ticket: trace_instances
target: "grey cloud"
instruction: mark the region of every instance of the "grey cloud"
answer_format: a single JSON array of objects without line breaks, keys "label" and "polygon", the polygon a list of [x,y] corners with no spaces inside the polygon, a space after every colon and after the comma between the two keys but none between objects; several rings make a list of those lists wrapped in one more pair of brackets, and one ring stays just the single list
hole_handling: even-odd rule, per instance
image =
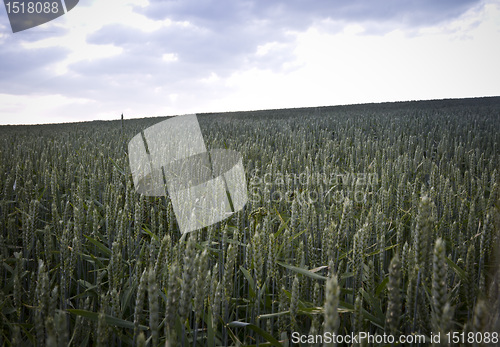
[{"label": "grey cloud", "polygon": [[49,65],[64,59],[67,54],[67,50],[60,48],[21,49],[18,47],[14,47],[4,44],[0,53],[0,93],[20,94],[32,92],[38,92],[38,86],[36,81],[42,81],[53,77],[44,69]]},{"label": "grey cloud", "polygon": [[[147,66],[148,62],[158,60],[164,53],[175,53],[179,59],[175,64],[174,76],[186,78],[179,69],[187,69],[188,75],[202,77],[212,72],[225,76],[240,68],[254,67],[277,70],[281,69],[284,62],[293,60],[292,48],[294,39],[293,35],[286,35],[287,31],[299,31],[305,29],[315,21],[331,19],[345,23],[352,22],[367,22],[367,28],[381,30],[404,26],[413,28],[438,22],[457,16],[480,0],[447,0],[443,1],[427,0],[422,1],[402,0],[378,1],[356,0],[319,0],[315,1],[293,0],[271,1],[267,0],[249,1],[225,0],[185,0],[167,1],[153,0],[147,8],[135,7],[136,11],[156,20],[170,19],[177,23],[186,21],[192,24],[187,26],[174,24],[151,33],[145,33],[123,25],[109,25],[88,37],[88,42],[96,44],[115,44],[125,49],[124,54],[137,55],[142,57],[143,63],[137,62],[132,65],[134,71],[151,71],[155,64]],[[105,65],[107,73],[121,73],[126,67],[122,65],[121,58],[116,58],[116,65],[108,61],[100,61],[93,64],[83,63],[74,67],[76,71],[91,73],[92,69],[102,72]],[[274,41],[282,44],[281,48],[264,57],[255,56],[258,46]],[[381,27],[370,23],[386,22],[390,24]],[[329,27],[342,30],[342,25],[334,25]],[[164,69],[174,68],[172,64]]]},{"label": "grey cloud", "polygon": [[40,26],[13,34],[8,21],[4,6],[0,4],[0,17],[3,23],[0,24],[0,67],[0,93],[15,94],[22,95],[40,91],[44,89],[43,82],[52,77],[46,68],[50,65],[63,60],[67,57],[68,50],[62,47],[42,48],[25,48],[22,44],[35,42],[46,38],[62,36],[68,31],[60,27],[49,25]]},{"label": "grey cloud", "polygon": [[[238,68],[256,66],[278,70],[283,62],[291,56],[291,49],[281,48],[280,55],[267,59],[254,56],[259,45],[271,41],[283,42],[285,38],[282,33],[274,33],[272,29],[256,28],[252,26],[241,26],[219,32],[212,29],[201,29],[197,27],[178,25],[174,24],[151,33],[146,33],[120,25],[109,25],[88,37],[88,42],[94,44],[113,44],[121,47],[125,50],[121,56],[108,59],[102,59],[95,63],[83,62],[75,64],[72,69],[79,73],[92,74],[96,73],[105,74],[122,73],[128,71],[156,74],[167,71],[172,77],[183,78],[195,77],[200,78],[206,77],[213,72],[221,76],[228,75]],[[162,54],[175,54],[178,58],[177,62],[166,63],[161,61]],[[126,60],[130,65],[123,64]]]},{"label": "grey cloud", "polygon": [[275,1],[263,0],[250,1],[232,0],[176,0],[172,1],[152,0],[150,6],[136,9],[152,19],[162,19],[187,20],[206,27],[223,28],[230,28],[234,25],[242,25],[253,20],[271,21],[276,29],[290,28],[295,29],[303,29],[314,21],[327,18],[346,21],[393,21],[398,25],[406,25],[417,26],[433,24],[458,16],[473,5],[479,3],[481,0],[423,0],[419,1],[409,0],[375,0],[371,1],[363,0],[317,0],[313,1],[297,0],[279,0]]},{"label": "grey cloud", "polygon": [[[37,74],[32,76],[28,75],[18,76],[15,86],[18,94],[28,94],[35,92],[42,94],[61,94],[67,97],[83,98],[98,101],[100,105],[106,105],[116,107],[121,106],[126,108],[130,105],[143,105],[146,109],[147,105],[164,104],[167,108],[170,103],[168,96],[172,94],[188,95],[205,100],[204,97],[211,98],[227,91],[227,87],[218,84],[216,91],[210,90],[200,82],[201,78],[209,77],[210,72],[204,71],[195,64],[180,63],[167,63],[156,57],[143,56],[136,52],[100,59],[96,62],[84,61],[70,66],[71,73],[57,76],[52,76]],[[1,80],[0,85],[0,91],[5,90],[10,93],[12,89],[12,82]]]}]

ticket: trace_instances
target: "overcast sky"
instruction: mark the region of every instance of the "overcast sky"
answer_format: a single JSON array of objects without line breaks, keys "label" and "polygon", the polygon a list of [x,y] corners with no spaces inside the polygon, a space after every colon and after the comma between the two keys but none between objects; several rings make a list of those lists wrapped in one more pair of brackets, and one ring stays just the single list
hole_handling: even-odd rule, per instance
[{"label": "overcast sky", "polygon": [[373,102],[490,96],[500,96],[500,1],[452,0],[247,0],[162,0],[80,0],[79,4],[65,15],[43,25],[13,34],[8,19],[5,6],[0,5],[0,124],[27,124],[68,122],[118,118],[122,112],[127,118],[238,110],[319,106]]}]

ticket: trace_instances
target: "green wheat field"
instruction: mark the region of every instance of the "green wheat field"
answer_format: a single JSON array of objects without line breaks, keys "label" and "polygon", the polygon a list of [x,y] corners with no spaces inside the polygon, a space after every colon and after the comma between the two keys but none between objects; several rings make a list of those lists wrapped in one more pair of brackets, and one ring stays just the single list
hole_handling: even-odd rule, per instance
[{"label": "green wheat field", "polygon": [[240,152],[245,166],[249,200],[244,209],[224,221],[181,236],[169,197],[147,197],[136,194],[128,161],[128,141],[143,130],[167,118],[150,118],[82,123],[0,127],[0,346],[291,346],[293,333],[314,336],[329,332],[341,335],[359,333],[425,336],[427,340],[413,345],[431,345],[430,336],[441,333],[441,345],[448,345],[443,336],[459,332],[460,342],[452,345],[472,345],[469,336],[482,336],[479,345],[495,345],[500,331],[500,186],[500,97],[406,102],[197,115],[208,148],[226,148]]}]

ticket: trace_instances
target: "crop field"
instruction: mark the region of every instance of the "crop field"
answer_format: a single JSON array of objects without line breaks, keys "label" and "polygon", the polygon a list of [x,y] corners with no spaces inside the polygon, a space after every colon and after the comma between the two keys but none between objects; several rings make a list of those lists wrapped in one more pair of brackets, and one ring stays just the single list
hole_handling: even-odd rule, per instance
[{"label": "crop field", "polygon": [[[497,345],[500,331],[500,97],[489,98],[390,103],[197,115],[207,148],[228,148],[242,154],[249,196],[245,208],[224,221],[181,236],[169,197],[145,197],[135,192],[127,151],[132,137],[166,117],[64,124],[0,127],[0,346],[296,346],[293,336],[324,337],[328,333],[345,336],[362,332],[373,335],[424,336],[426,341],[414,341],[413,346],[439,344],[430,337],[440,334],[442,346],[450,343],[445,337],[456,338],[454,345]],[[335,345],[317,338],[300,342],[302,346]],[[383,345],[364,341],[338,345]]]}]

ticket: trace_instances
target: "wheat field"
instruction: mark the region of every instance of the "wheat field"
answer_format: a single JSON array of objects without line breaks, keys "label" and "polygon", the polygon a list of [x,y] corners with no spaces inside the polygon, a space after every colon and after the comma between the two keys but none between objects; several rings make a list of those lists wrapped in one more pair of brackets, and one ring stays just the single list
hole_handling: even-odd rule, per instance
[{"label": "wheat field", "polygon": [[500,98],[489,98],[393,103],[197,115],[208,148],[229,148],[242,154],[250,199],[244,209],[222,222],[181,236],[169,197],[144,197],[135,192],[127,154],[127,143],[136,134],[166,118],[151,118],[66,124],[0,127],[0,346],[290,346],[293,332],[314,337],[327,331],[345,335],[354,332],[400,335],[422,334],[427,341],[413,345],[429,345],[431,334],[463,333],[462,345],[469,345],[468,335],[478,333],[492,346],[500,331],[500,267],[499,263],[500,197]]}]

